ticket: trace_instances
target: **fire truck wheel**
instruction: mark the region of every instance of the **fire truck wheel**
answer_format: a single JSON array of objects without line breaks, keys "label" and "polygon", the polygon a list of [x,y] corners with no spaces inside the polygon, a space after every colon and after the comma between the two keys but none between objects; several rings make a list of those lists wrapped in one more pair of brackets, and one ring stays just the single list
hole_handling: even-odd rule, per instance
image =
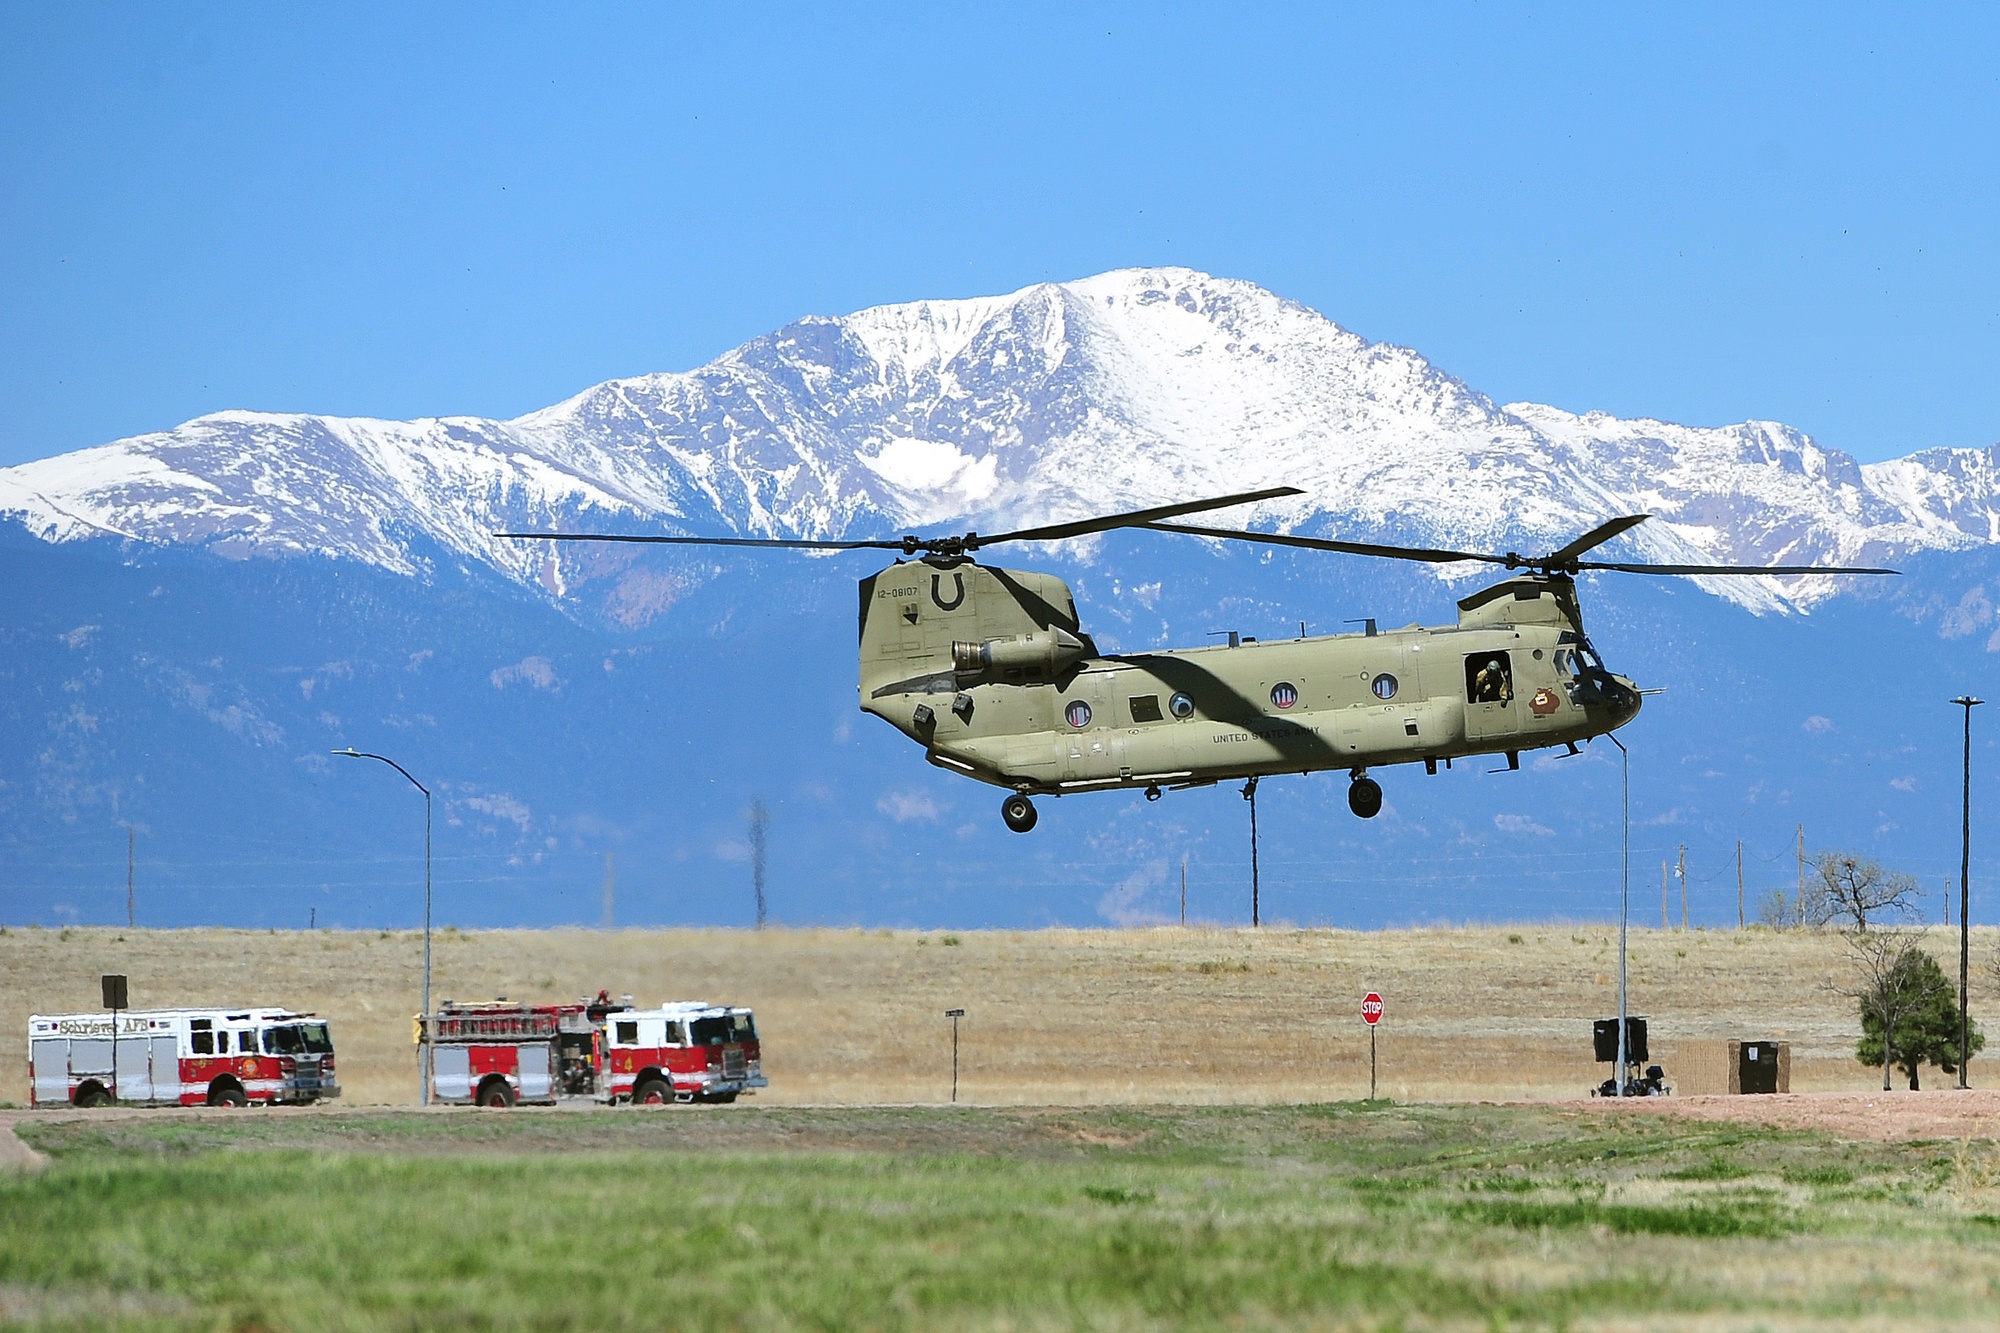
[{"label": "fire truck wheel", "polygon": [[75,1095],[74,1104],[80,1108],[94,1108],[112,1105],[113,1101],[107,1089],[95,1083],[87,1083],[79,1087]]},{"label": "fire truck wheel", "polygon": [[489,1081],[480,1088],[475,1103],[482,1107],[506,1109],[515,1105],[515,1096],[511,1087],[505,1080],[496,1078]]},{"label": "fire truck wheel", "polygon": [[242,1108],[248,1106],[249,1102],[247,1095],[241,1087],[231,1083],[219,1082],[211,1086],[207,1098],[207,1104],[212,1107]]},{"label": "fire truck wheel", "polygon": [[671,1104],[675,1098],[670,1084],[660,1078],[647,1078],[636,1086],[633,1093],[633,1104],[650,1106]]}]

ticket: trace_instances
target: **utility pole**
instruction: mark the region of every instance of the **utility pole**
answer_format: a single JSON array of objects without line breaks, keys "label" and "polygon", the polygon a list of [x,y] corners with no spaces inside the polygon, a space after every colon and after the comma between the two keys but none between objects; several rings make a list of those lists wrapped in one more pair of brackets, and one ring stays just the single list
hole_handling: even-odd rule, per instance
[{"label": "utility pole", "polygon": [[1260,925],[1258,849],[1258,836],[1255,797],[1258,779],[1254,776],[1248,779],[1242,793],[1245,800],[1249,802],[1250,816],[1252,863],[1252,924],[1254,929]]},{"label": "utility pole", "polygon": [[1739,930],[1745,927],[1745,918],[1743,864],[1743,841],[1739,839],[1737,849],[1738,902],[1739,922]]},{"label": "utility pole", "polygon": [[1682,929],[1684,933],[1689,927],[1688,893],[1685,863],[1685,845],[1681,844],[1679,850],[1678,875],[1680,881],[1682,916]]},{"label": "utility pole", "polygon": [[606,851],[605,856],[605,869],[602,890],[602,905],[601,930],[610,931],[614,926],[615,868],[613,853]]},{"label": "utility pole", "polygon": [[1803,825],[1801,822],[1798,826],[1797,844],[1798,883],[1797,900],[1798,925],[1803,928],[1806,923],[1804,896],[1805,892],[1805,865],[1803,831]]},{"label": "utility pole", "polygon": [[1187,857],[1184,853],[1181,869],[1180,918],[1180,925],[1185,929],[1186,923],[1187,873]]},{"label": "utility pole", "polygon": [[1670,925],[1668,905],[1669,901],[1669,895],[1668,891],[1670,867],[1669,862],[1663,859],[1661,869],[1661,887],[1662,931],[1668,930]]},{"label": "utility pole", "polygon": [[1969,1088],[1967,1065],[1970,1053],[1968,1048],[1969,924],[1969,829],[1970,721],[1971,709],[1983,701],[1966,694],[1952,701],[1964,709],[1963,785],[1960,932],[1961,937],[1959,1002],[1960,1012],[1958,1083],[1960,1089]]},{"label": "utility pole", "polygon": [[128,919],[128,929],[136,925],[135,908],[135,831],[133,826],[127,823],[128,839],[128,890],[127,897]]},{"label": "utility pole", "polygon": [[753,800],[750,812],[750,850],[757,929],[763,930],[766,919],[765,875],[766,869],[766,837],[767,811],[761,800]]}]

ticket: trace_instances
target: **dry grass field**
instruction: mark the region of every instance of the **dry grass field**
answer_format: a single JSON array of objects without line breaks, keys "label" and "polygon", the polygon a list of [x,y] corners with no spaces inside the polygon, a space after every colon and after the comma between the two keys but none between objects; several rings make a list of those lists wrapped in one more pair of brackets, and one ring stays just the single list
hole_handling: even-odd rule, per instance
[{"label": "dry grass field", "polygon": [[[647,1004],[674,997],[753,1004],[765,1036],[766,1103],[940,1102],[949,1090],[949,1007],[963,1006],[961,1097],[988,1104],[1251,1103],[1361,1098],[1367,1094],[1368,1044],[1357,1002],[1372,987],[1387,1000],[1380,1036],[1381,1095],[1398,1099],[1575,1098],[1605,1074],[1590,1061],[1589,1020],[1615,1011],[1616,931],[1596,924],[1379,932],[1181,929],[948,933],[862,930],[439,932],[434,973],[437,997],[566,999],[604,987]],[[96,1008],[101,972],[128,973],[134,1004],[278,1003],[314,1010],[332,1019],[347,1104],[410,1103],[417,1092],[409,1021],[418,1004],[422,942],[415,933],[8,929],[0,938],[0,1102],[26,1100],[25,1019],[30,1012]],[[1633,932],[1632,1011],[1652,1017],[1656,1056],[1672,1071],[1675,1042],[1733,1036],[1791,1041],[1794,1091],[1871,1088],[1880,1078],[1851,1057],[1858,1026],[1853,1005],[1830,990],[1846,976],[1835,936],[1752,931]],[[2000,930],[1974,933],[1974,1014],[1991,1027],[2000,1017],[1987,961],[2000,949]],[[1933,931],[1927,940],[1955,974],[1955,937]]]}]

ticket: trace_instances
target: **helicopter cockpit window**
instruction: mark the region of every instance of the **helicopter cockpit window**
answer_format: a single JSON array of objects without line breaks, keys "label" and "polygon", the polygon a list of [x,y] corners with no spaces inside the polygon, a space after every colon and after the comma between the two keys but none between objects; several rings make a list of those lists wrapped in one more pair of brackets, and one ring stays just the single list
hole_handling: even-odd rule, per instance
[{"label": "helicopter cockpit window", "polygon": [[1129,706],[1132,719],[1135,724],[1161,721],[1163,716],[1157,694],[1129,697]]},{"label": "helicopter cockpit window", "polygon": [[1588,641],[1584,640],[1574,647],[1572,651],[1578,674],[1600,674],[1604,672],[1603,664]]},{"label": "helicopter cockpit window", "polygon": [[1465,661],[1468,702],[1475,703],[1508,703],[1513,697],[1510,655],[1506,650],[1468,655]]}]

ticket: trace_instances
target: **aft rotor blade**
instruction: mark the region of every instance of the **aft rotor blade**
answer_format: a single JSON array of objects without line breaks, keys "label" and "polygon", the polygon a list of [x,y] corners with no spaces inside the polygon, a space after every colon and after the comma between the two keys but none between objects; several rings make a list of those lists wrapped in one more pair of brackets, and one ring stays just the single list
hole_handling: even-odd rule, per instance
[{"label": "aft rotor blade", "polygon": [[1659,575],[1742,576],[1823,574],[1899,575],[1900,571],[1885,568],[1800,565],[1755,566],[1737,565],[1650,564],[1578,561],[1568,567],[1580,570],[1601,570]]},{"label": "aft rotor blade", "polygon": [[495,538],[709,546],[831,550],[882,549],[903,551],[906,544],[899,540],[831,541],[792,539],[715,538],[653,535],[568,533],[552,532],[527,532],[523,533],[494,533]]},{"label": "aft rotor blade", "polygon": [[1505,565],[1511,564],[1508,557],[1452,550],[1373,544],[1279,534],[1155,522],[1142,525],[1150,530],[1352,554],[1437,563],[1476,561]]},{"label": "aft rotor blade", "polygon": [[1547,556],[1542,563],[1555,568],[1567,568],[1581,555],[1647,520],[1651,515],[1637,514],[1611,519]]},{"label": "aft rotor blade", "polygon": [[1286,486],[1105,516],[990,535],[980,535],[968,543],[968,549],[1005,542],[1028,541],[1052,541],[1120,528],[1151,526],[1157,520],[1193,513],[1305,494],[1301,489]]}]

